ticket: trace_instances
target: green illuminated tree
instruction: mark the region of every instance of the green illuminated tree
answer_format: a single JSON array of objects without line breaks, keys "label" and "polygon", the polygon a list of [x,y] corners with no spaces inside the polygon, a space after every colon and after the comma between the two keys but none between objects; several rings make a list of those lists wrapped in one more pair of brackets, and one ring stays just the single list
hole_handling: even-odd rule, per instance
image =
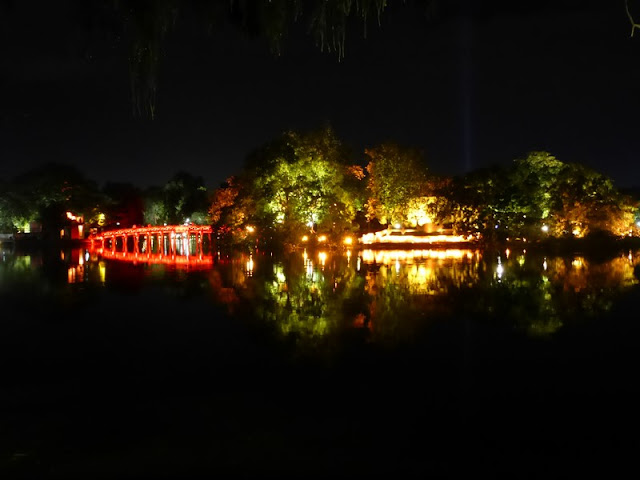
[{"label": "green illuminated tree", "polygon": [[281,137],[263,147],[249,157],[242,181],[248,186],[246,194],[255,200],[254,222],[263,227],[272,229],[277,237],[293,242],[303,233],[320,229],[328,233],[338,234],[352,229],[357,207],[361,202],[352,184],[358,180],[358,171],[349,164],[350,154],[331,128],[326,128],[305,133],[286,131]]},{"label": "green illuminated tree", "polygon": [[367,203],[367,213],[370,218],[376,218],[383,224],[405,223],[408,218],[409,203],[418,197],[426,195],[427,177],[427,170],[424,164],[421,152],[416,149],[399,145],[392,142],[387,142],[371,148],[365,149],[365,153],[369,159],[366,169],[368,174],[367,185],[369,197]]}]

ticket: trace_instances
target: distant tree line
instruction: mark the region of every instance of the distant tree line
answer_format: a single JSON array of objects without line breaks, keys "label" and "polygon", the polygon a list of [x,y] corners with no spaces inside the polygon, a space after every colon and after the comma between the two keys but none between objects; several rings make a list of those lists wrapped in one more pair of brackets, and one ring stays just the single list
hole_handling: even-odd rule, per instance
[{"label": "distant tree line", "polygon": [[48,164],[0,184],[0,229],[5,232],[26,232],[34,222],[41,226],[43,234],[55,236],[68,211],[83,217],[87,230],[148,225],[193,223],[214,225],[219,240],[231,246],[261,242],[273,244],[297,243],[303,235],[323,235],[336,244],[345,236],[387,228],[448,229],[457,234],[474,235],[487,241],[526,239],[533,241],[548,238],[579,238],[596,235],[619,237],[640,235],[639,197],[616,189],[611,179],[581,164],[564,163],[547,152],[532,152],[506,166],[481,169],[459,176],[434,175],[429,169],[422,151],[390,141],[356,152],[342,142],[331,127],[304,132],[287,131],[249,154],[242,169],[215,189],[207,189],[203,178],[179,171],[163,185],[142,189],[130,184],[107,182],[102,188],[72,166]]}]

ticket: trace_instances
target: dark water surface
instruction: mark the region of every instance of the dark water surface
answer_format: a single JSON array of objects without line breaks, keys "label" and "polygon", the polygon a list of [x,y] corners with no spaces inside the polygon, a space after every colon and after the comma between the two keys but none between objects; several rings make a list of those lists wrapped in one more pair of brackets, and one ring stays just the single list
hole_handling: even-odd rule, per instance
[{"label": "dark water surface", "polygon": [[568,478],[593,473],[610,477],[637,475],[640,456],[640,287],[633,268],[640,262],[640,252],[615,252],[595,258],[580,255],[546,256],[542,252],[473,250],[300,252],[280,256],[267,253],[220,255],[209,266],[136,263],[104,258],[80,248],[25,253],[6,247],[0,261],[0,478],[185,478],[196,475],[335,477],[339,476],[454,477]]}]

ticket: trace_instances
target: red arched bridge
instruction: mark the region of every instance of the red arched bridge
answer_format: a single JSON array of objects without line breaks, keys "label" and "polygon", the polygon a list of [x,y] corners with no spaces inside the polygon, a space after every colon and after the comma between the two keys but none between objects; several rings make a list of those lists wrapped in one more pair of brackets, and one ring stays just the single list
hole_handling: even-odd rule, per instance
[{"label": "red arched bridge", "polygon": [[157,263],[196,266],[205,266],[213,264],[212,249],[212,227],[196,225],[168,225],[164,226],[135,227],[105,231],[88,237],[91,250],[101,255],[103,258],[133,262]]}]

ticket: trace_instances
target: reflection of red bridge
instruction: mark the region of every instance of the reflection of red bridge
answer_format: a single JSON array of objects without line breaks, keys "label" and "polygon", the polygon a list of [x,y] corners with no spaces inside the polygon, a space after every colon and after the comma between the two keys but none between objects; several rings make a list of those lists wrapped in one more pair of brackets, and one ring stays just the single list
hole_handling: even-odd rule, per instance
[{"label": "reflection of red bridge", "polygon": [[105,258],[136,263],[151,263],[190,266],[207,266],[213,264],[213,258],[211,254],[212,238],[212,227],[195,225],[169,225],[161,226],[136,227],[106,231],[89,237],[90,249]]}]

